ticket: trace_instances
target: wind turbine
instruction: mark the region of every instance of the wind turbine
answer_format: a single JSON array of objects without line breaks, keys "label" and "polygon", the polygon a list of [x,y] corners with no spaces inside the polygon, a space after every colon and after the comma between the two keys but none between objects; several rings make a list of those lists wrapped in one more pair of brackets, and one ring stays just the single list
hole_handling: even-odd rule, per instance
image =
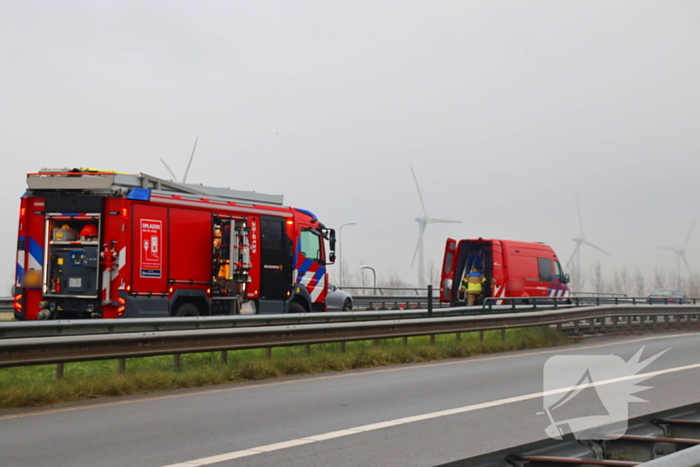
[{"label": "wind turbine", "polygon": [[686,266],[688,273],[688,275],[690,278],[691,272],[687,258],[685,249],[688,243],[694,228],[694,226],[697,220],[697,216],[694,220],[690,230],[682,247],[678,248],[668,247],[659,247],[659,248],[672,251],[676,253],[677,265],[677,277],[679,282],[678,286],[680,289],[680,283],[681,277],[680,273],[681,269],[681,261],[683,261]]},{"label": "wind turbine", "polygon": [[[190,157],[188,163],[186,170],[180,183],[185,183],[196,149],[198,140],[198,135],[195,140],[194,146]],[[173,177],[173,181],[177,181],[177,177],[173,171],[162,158],[160,160],[172,176]]]},{"label": "wind turbine", "polygon": [[461,221],[450,220],[430,217],[427,214],[424,202],[419,185],[412,166],[411,165],[411,170],[421,204],[422,214],[414,219],[419,223],[419,230],[418,241],[411,265],[412,268],[417,255],[418,257],[418,283],[421,288],[425,287],[424,260],[424,247],[423,243],[425,230],[428,224],[439,223],[461,223]]},{"label": "wind turbine", "polygon": [[610,254],[588,241],[584,236],[580,206],[577,194],[576,196],[576,201],[579,220],[580,231],[580,235],[574,238],[573,240],[576,244],[574,251],[566,265],[566,269],[568,269],[575,257],[576,259],[575,263],[576,265],[576,277],[580,282],[581,274],[581,257],[580,253],[582,245],[585,245],[596,249],[607,255]]}]

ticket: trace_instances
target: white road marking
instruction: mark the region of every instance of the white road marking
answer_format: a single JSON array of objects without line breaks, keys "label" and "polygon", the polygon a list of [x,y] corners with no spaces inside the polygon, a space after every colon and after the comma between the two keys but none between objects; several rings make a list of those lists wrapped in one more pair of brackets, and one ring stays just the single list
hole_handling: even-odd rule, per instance
[{"label": "white road marking", "polygon": [[257,387],[300,383],[331,378],[343,378],[388,372],[407,371],[449,365],[462,365],[509,358],[517,358],[545,354],[577,351],[640,342],[694,336],[698,337],[700,334],[691,331],[691,333],[673,334],[654,336],[583,346],[568,346],[550,347],[544,350],[529,351],[525,350],[516,354],[485,356],[487,355],[478,355],[462,359],[412,365],[392,366],[388,368],[379,368],[347,373],[343,372],[331,375],[304,377],[297,379],[288,379],[281,381],[268,381],[255,384],[238,383],[236,387],[221,388],[192,391],[182,394],[175,394],[147,397],[131,400],[123,400],[97,403],[88,405],[41,410],[25,413],[8,414],[0,416],[0,420],[11,419],[50,414],[127,404],[149,402],[175,398],[196,396],[223,392],[244,390]]},{"label": "white road marking", "polygon": [[344,437],[394,426],[412,423],[484,409],[540,398],[551,395],[567,393],[573,390],[613,384],[630,380],[644,378],[649,378],[660,375],[696,369],[700,369],[700,363],[639,374],[618,377],[578,386],[573,386],[517,396],[450,409],[361,426],[303,438],[261,446],[205,458],[193,460],[182,463],[172,464],[164,467],[198,467],[239,458],[247,457],[266,452],[270,452],[329,439]]}]

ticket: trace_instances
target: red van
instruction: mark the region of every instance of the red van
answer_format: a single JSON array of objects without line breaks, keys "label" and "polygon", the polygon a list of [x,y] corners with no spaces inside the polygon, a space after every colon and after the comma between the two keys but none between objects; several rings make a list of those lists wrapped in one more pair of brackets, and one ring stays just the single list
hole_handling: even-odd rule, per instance
[{"label": "red van", "polygon": [[569,285],[569,274],[564,274],[557,255],[551,247],[542,243],[477,238],[459,240],[447,239],[442,268],[440,290],[440,302],[449,303],[453,306],[465,306],[465,297],[459,293],[461,281],[472,268],[476,268],[484,274],[485,279],[482,299],[486,297],[568,297],[572,295]]}]

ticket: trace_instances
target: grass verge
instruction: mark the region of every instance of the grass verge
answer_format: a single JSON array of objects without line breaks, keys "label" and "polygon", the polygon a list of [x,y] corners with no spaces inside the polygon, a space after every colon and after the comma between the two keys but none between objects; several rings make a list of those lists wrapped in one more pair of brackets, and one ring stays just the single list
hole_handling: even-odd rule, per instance
[{"label": "grass verge", "polygon": [[455,334],[436,336],[435,343],[431,344],[428,336],[411,337],[405,347],[401,338],[380,340],[377,346],[371,341],[347,342],[345,352],[341,352],[339,344],[320,344],[312,346],[308,355],[304,346],[273,348],[271,359],[266,358],[264,349],[228,351],[228,364],[220,363],[220,352],[182,355],[182,371],[174,371],[172,356],[137,358],[127,360],[127,372],[123,375],[117,374],[117,360],[65,364],[63,380],[55,380],[55,365],[48,365],[0,369],[0,408],[34,407],[74,401],[148,393],[158,391],[209,386],[227,383],[262,380],[270,378],[428,361],[508,351],[564,345],[575,342],[552,329],[526,328],[507,330],[505,342],[501,340],[500,330],[485,332],[483,343],[479,338],[479,332],[462,333],[461,341],[456,341]]}]

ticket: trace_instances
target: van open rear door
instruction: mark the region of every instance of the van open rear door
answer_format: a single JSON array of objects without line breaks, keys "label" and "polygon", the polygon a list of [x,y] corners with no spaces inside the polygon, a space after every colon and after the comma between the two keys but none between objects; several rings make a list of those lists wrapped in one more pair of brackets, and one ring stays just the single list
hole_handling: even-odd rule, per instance
[{"label": "van open rear door", "polygon": [[446,244],[441,272],[440,293],[440,302],[450,303],[452,299],[452,293],[454,278],[455,260],[454,262],[457,246],[457,241],[448,237]]}]

